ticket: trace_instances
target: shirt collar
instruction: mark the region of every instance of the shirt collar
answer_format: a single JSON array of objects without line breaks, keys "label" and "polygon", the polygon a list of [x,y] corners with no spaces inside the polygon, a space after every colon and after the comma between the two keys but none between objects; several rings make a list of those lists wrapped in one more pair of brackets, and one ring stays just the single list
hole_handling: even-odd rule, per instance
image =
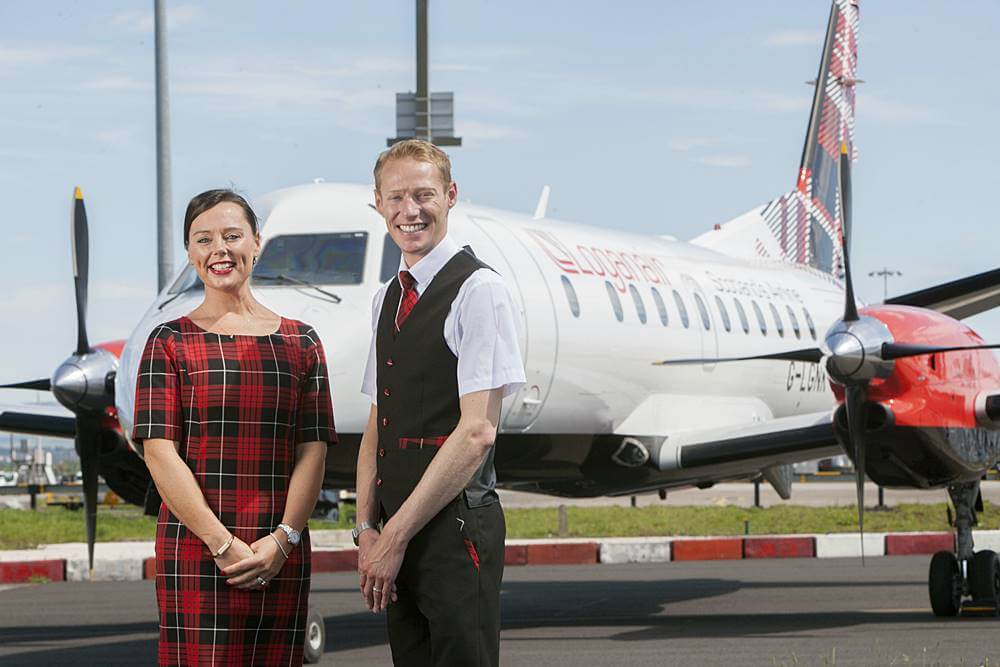
[{"label": "shirt collar", "polygon": [[411,267],[406,266],[404,258],[400,256],[399,271],[409,271],[417,283],[416,288],[418,293],[423,291],[436,275],[462,248],[447,235],[430,252],[419,260]]}]

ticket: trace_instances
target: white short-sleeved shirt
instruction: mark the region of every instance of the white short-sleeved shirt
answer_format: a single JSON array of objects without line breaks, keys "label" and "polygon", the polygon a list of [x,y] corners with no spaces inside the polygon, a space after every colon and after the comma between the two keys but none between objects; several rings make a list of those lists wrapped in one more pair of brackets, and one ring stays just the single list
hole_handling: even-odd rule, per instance
[{"label": "white short-sleeved shirt", "polygon": [[[478,391],[501,388],[504,398],[517,391],[526,381],[516,325],[517,309],[502,278],[490,269],[478,269],[464,282],[454,300],[444,323],[444,338],[450,350],[456,355],[459,396]],[[407,267],[404,258],[400,258],[399,271],[408,270],[415,280],[418,296],[422,294],[439,271],[462,249],[447,235],[438,245],[411,267]],[[361,391],[376,404],[376,331],[387,288],[391,281],[382,286],[373,300],[372,311],[373,334]]]}]

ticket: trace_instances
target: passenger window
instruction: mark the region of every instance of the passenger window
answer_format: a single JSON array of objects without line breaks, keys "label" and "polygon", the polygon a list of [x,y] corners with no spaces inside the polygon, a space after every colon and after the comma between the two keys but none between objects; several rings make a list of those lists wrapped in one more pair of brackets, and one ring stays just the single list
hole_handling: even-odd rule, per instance
[{"label": "passenger window", "polygon": [[702,321],[703,326],[705,330],[709,330],[711,327],[710,318],[705,304],[699,294],[695,293],[693,296]]},{"label": "passenger window", "polygon": [[801,332],[799,323],[797,318],[790,305],[785,307],[789,316],[792,328],[796,338],[799,339],[801,338]]},{"label": "passenger window", "polygon": [[769,308],[775,323],[776,329],[779,337],[784,337],[784,326],[779,313],[777,309],[773,303],[768,303]]},{"label": "passenger window", "polygon": [[749,324],[746,313],[740,301],[734,297],[733,302],[740,320],[742,328],[745,334],[749,334]]},{"label": "passenger window", "polygon": [[731,321],[727,310],[723,302],[720,297],[716,295],[714,298],[718,311],[722,320],[723,325],[726,332],[731,332]]},{"label": "passenger window", "polygon": [[567,297],[568,302],[571,312],[574,317],[579,317],[580,313],[580,306],[575,289],[569,279],[565,275],[561,276],[561,281]]},{"label": "passenger window", "polygon": [[813,340],[816,340],[817,336],[815,326],[810,314],[808,310],[803,307],[803,311],[810,334]]},{"label": "passenger window", "polygon": [[755,300],[752,300],[751,303],[762,335],[767,336],[767,326],[764,317],[763,313]]},{"label": "passenger window", "polygon": [[685,328],[689,328],[690,324],[686,306],[681,296],[677,290],[673,290],[673,297],[679,312],[682,324]]},{"label": "passenger window", "polygon": [[669,321],[668,314],[665,304],[658,290],[654,286],[651,289],[652,296],[658,312],[660,320],[663,326],[667,326]]},{"label": "passenger window", "polygon": [[616,318],[619,322],[622,322],[624,316],[622,304],[619,297],[616,289],[610,282],[606,281],[605,283],[607,292]]},{"label": "passenger window", "polygon": [[645,307],[640,295],[637,289],[634,285],[630,284],[629,289],[631,295],[634,302],[637,313],[640,323],[645,324],[647,321],[647,315]]}]

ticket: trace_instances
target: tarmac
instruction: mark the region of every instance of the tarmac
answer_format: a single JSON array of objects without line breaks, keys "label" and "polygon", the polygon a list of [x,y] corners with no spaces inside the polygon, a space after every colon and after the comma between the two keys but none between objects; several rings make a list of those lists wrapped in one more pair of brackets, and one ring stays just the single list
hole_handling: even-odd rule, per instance
[{"label": "tarmac", "polygon": [[[608,665],[767,666],[996,665],[1000,654],[1000,618],[935,618],[928,607],[926,555],[868,559],[863,567],[858,558],[782,560],[694,561],[592,566],[545,565],[507,568],[502,589],[501,663],[506,667],[584,667]],[[154,665],[158,632],[152,581],[22,585],[0,592],[0,664],[7,666]],[[355,572],[315,574],[309,602],[325,619],[328,646],[320,664],[362,666],[391,664],[383,617],[371,614],[362,605]]]}]

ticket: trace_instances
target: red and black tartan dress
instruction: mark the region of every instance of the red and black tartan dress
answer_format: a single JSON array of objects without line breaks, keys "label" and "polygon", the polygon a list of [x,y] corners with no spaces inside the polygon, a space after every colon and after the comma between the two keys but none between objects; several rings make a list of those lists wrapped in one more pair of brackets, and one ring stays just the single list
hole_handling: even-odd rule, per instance
[{"label": "red and black tartan dress", "polygon": [[[283,317],[278,331],[267,336],[215,334],[203,330],[185,316],[157,327],[150,334],[138,369],[133,437],[137,440],[161,438],[179,442],[179,454],[192,471],[209,506],[229,530],[249,545],[273,531],[282,519],[297,444],[312,441],[336,442],[329,381],[322,343],[312,327]],[[204,543],[184,526],[163,503],[160,508],[156,537],[156,590],[160,619],[159,665],[301,665],[310,580],[310,542],[307,530],[278,574],[261,590],[238,590],[225,582]]]}]

